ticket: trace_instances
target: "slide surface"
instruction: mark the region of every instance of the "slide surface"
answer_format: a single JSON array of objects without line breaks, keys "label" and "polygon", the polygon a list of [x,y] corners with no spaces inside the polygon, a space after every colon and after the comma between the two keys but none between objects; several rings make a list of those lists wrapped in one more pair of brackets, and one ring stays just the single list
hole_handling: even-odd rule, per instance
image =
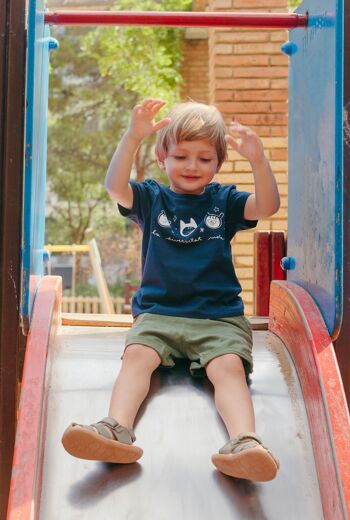
[{"label": "slide surface", "polygon": [[46,370],[47,406],[47,425],[44,441],[42,485],[40,503],[40,520],[88,520],[116,518],[132,520],[162,520],[225,519],[293,520],[300,518],[319,520],[324,518],[307,417],[297,374],[290,356],[283,344],[272,332],[265,330],[254,331],[254,370],[251,388],[256,415],[257,431],[263,438],[264,442],[280,460],[281,468],[276,479],[267,483],[255,483],[234,479],[221,475],[211,463],[211,457],[226,441],[225,430],[215,410],[211,384],[205,379],[192,379],[186,365],[182,363],[174,369],[159,369],[153,376],[150,394],[139,413],[135,427],[138,446],[143,448],[144,454],[138,463],[130,465],[113,465],[76,459],[65,452],[60,441],[62,433],[71,421],[86,424],[97,421],[106,415],[112,386],[120,365],[126,328],[111,327],[62,326],[50,347]]},{"label": "slide surface", "polygon": [[254,320],[254,370],[251,389],[256,415],[257,430],[264,442],[280,460],[281,468],[274,482],[258,483],[233,479],[220,474],[211,463],[211,457],[227,440],[225,429],[214,408],[212,387],[207,379],[192,379],[185,360],[172,369],[158,369],[152,379],[150,393],[139,413],[135,427],[138,445],[144,449],[144,456],[133,465],[114,465],[76,459],[67,454],[61,444],[62,432],[72,422],[87,424],[98,421],[107,414],[111,390],[120,366],[125,334],[132,320],[130,315],[61,316],[61,278],[48,276],[43,278],[36,297],[24,364],[7,520],[88,520],[116,518],[128,520],[191,520],[195,519],[292,520],[303,518],[310,520],[345,520],[350,517],[350,423],[348,409],[333,346],[317,306],[304,289],[290,282],[273,282],[271,288],[269,330],[263,329],[261,321]]}]

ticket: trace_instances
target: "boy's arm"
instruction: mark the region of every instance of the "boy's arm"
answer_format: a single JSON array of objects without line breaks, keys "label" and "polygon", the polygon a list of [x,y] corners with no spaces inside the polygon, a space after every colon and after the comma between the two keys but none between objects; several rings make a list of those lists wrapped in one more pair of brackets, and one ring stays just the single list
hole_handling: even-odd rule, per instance
[{"label": "boy's arm", "polygon": [[129,183],[134,157],[144,137],[153,133],[169,123],[169,118],[163,119],[155,123],[155,117],[161,108],[165,105],[164,101],[157,99],[145,99],[142,104],[136,105],[133,109],[129,128],[123,136],[113,156],[108,169],[105,181],[105,186],[111,197],[124,207],[131,210],[133,203],[133,192]]},{"label": "boy's arm", "polygon": [[134,157],[141,142],[137,140],[127,132],[123,136],[113,156],[108,169],[105,181],[105,186],[110,196],[122,206],[128,209],[131,209],[133,205],[133,192],[129,183]]},{"label": "boy's arm", "polygon": [[278,188],[268,160],[265,155],[263,145],[258,135],[249,128],[234,122],[230,128],[234,133],[238,134],[240,141],[238,141],[230,135],[226,135],[226,141],[241,155],[249,160],[253,171],[255,187],[255,193],[249,196],[246,202],[244,212],[244,218],[248,220],[256,220],[269,217],[278,211],[280,204]]}]

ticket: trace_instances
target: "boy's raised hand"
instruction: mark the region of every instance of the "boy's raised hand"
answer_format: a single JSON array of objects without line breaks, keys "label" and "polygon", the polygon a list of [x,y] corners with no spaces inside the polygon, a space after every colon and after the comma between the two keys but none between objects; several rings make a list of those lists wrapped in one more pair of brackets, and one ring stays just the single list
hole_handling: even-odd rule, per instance
[{"label": "boy's raised hand", "polygon": [[225,139],[228,144],[241,155],[247,159],[248,159],[251,164],[255,164],[265,159],[264,150],[262,142],[258,135],[253,130],[248,127],[244,126],[237,122],[230,123],[229,129],[231,133],[226,135]]},{"label": "boy's raised hand", "polygon": [[143,101],[142,103],[135,106],[132,112],[130,124],[128,132],[130,136],[137,140],[141,140],[145,137],[154,133],[165,126],[170,123],[170,118],[164,118],[157,122],[154,120],[157,114],[166,103],[166,102],[160,99],[148,98]]}]

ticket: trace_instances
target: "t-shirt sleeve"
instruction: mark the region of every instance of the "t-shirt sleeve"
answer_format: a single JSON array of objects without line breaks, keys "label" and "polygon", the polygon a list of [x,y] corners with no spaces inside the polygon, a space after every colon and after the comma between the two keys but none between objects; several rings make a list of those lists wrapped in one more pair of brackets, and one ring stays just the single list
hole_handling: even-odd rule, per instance
[{"label": "t-shirt sleeve", "polygon": [[154,191],[152,187],[148,181],[141,182],[141,183],[130,181],[130,184],[133,191],[133,205],[131,209],[126,208],[119,204],[118,203],[118,208],[121,215],[129,218],[138,224],[143,229],[143,224],[149,215],[150,213],[154,196]]},{"label": "t-shirt sleeve", "polygon": [[248,220],[244,218],[244,211],[246,202],[251,193],[249,192],[238,191],[234,185],[232,185],[229,194],[227,202],[227,210],[226,225],[230,238],[234,236],[237,231],[254,228],[257,224],[258,220]]}]

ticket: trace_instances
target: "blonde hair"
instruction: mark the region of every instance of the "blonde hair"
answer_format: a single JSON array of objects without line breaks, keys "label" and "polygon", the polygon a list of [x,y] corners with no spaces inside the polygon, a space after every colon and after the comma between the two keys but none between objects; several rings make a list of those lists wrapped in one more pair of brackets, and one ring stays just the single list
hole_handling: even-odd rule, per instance
[{"label": "blonde hair", "polygon": [[182,141],[207,140],[216,150],[218,158],[218,168],[223,163],[227,156],[227,144],[224,137],[227,132],[225,124],[221,114],[215,106],[191,101],[175,105],[168,115],[171,120],[168,125],[157,132],[155,152],[159,159],[163,160],[167,153],[170,145],[174,143],[177,144]]}]

